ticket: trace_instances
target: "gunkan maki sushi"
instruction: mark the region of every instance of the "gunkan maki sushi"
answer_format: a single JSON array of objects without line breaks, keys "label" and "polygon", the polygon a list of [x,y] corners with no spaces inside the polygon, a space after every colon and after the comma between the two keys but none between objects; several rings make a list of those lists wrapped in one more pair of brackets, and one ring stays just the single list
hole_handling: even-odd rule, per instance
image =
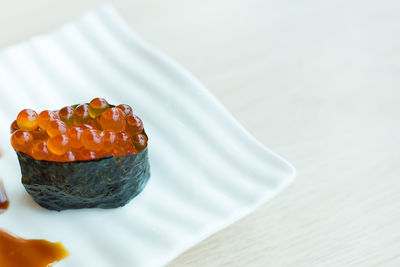
[{"label": "gunkan maki sushi", "polygon": [[123,206],[143,190],[150,176],[148,157],[148,137],[144,130],[142,121],[137,115],[133,114],[132,108],[125,103],[117,106],[111,105],[103,98],[95,98],[90,103],[68,106],[56,111],[44,110],[38,114],[30,109],[24,109],[18,114],[17,118],[11,125],[11,144],[17,153],[22,175],[22,182],[26,190],[39,205],[48,209],[57,210],[88,208],[113,208]]}]

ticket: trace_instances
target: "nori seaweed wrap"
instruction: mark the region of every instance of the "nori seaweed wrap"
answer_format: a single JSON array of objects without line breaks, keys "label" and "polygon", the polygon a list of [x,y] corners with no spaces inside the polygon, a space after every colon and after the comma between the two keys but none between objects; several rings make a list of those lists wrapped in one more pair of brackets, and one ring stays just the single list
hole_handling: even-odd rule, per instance
[{"label": "nori seaweed wrap", "polygon": [[39,205],[47,209],[60,211],[65,209],[98,208],[114,208],[123,206],[140,193],[143,189],[150,177],[150,169],[148,159],[148,150],[147,148],[137,154],[132,154],[116,157],[111,156],[93,160],[85,161],[64,162],[42,161],[36,160],[24,153],[17,151],[18,159],[20,164],[22,176],[22,183],[29,194]]}]

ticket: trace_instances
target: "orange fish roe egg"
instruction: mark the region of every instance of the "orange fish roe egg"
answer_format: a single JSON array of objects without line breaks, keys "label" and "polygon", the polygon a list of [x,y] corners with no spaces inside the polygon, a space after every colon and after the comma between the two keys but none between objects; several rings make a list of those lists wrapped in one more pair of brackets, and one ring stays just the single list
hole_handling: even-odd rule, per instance
[{"label": "orange fish roe egg", "polygon": [[103,150],[106,152],[111,152],[114,147],[116,143],[117,136],[116,135],[113,131],[102,131],[101,135],[103,136],[103,143],[104,141]]},{"label": "orange fish roe egg", "polygon": [[89,115],[93,118],[94,118],[102,114],[109,106],[108,102],[103,98],[94,98],[89,104]]},{"label": "orange fish roe egg", "polygon": [[71,147],[76,149],[82,147],[81,138],[81,134],[83,133],[84,129],[80,126],[72,126],[74,127],[70,127],[67,132],[67,136],[69,137],[69,142]]},{"label": "orange fish roe egg", "polygon": [[93,151],[85,149],[81,149],[78,154],[77,156],[78,160],[89,160],[96,159],[97,157],[97,155],[95,151]]},{"label": "orange fish roe egg", "polygon": [[102,127],[100,123],[100,116],[95,117],[97,118],[92,119],[89,123],[89,125],[91,125],[93,129],[102,130]]},{"label": "orange fish roe egg", "polygon": [[126,150],[119,147],[115,147],[113,150],[113,156],[116,157],[117,157],[121,156],[126,155],[125,151]]},{"label": "orange fish roe egg", "polygon": [[116,107],[120,109],[126,114],[124,115],[131,115],[133,114],[132,109],[129,105],[125,104],[121,104]]},{"label": "orange fish roe egg", "polygon": [[14,132],[11,137],[11,144],[14,149],[25,153],[30,153],[30,150],[33,143],[33,136],[28,132],[22,130],[18,130]]},{"label": "orange fish roe egg", "polygon": [[79,125],[87,123],[92,119],[89,114],[89,105],[87,104],[81,104],[76,107],[75,110],[74,124]]},{"label": "orange fish roe egg", "polygon": [[59,110],[58,115],[59,113],[60,120],[61,120],[67,124],[69,126],[73,124],[74,122],[75,111],[72,107],[68,106],[65,107]]},{"label": "orange fish roe egg", "polygon": [[136,115],[127,115],[126,118],[125,131],[131,136],[141,133],[143,130],[143,123],[141,119]]},{"label": "orange fish roe egg", "polygon": [[114,157],[115,156],[119,156],[129,154],[133,154],[137,153],[137,151],[135,147],[133,146],[132,141],[130,137],[126,132],[123,131],[121,132],[116,133],[117,139],[117,143],[113,150]]},{"label": "orange fish roe egg", "polygon": [[51,158],[53,161],[60,162],[71,162],[76,160],[75,154],[71,151],[68,151],[62,155],[55,155]]},{"label": "orange fish roe egg", "polygon": [[69,149],[69,140],[67,135],[66,134],[63,134],[59,135],[51,137],[47,140],[47,144],[48,150],[52,153],[56,155],[62,155],[66,153]]},{"label": "orange fish roe egg", "polygon": [[98,151],[102,150],[104,144],[103,137],[101,134],[101,132],[97,130],[85,130],[81,135],[81,141],[83,145],[83,147],[87,149],[87,150]]},{"label": "orange fish roe egg", "polygon": [[38,116],[38,123],[39,127],[46,130],[50,121],[53,120],[58,119],[58,117],[54,111],[47,110],[43,110],[45,111],[40,112]]},{"label": "orange fish roe egg", "polygon": [[38,128],[30,132],[33,136],[34,140],[47,140],[49,136],[48,137],[47,131],[43,130],[42,128],[38,127]]},{"label": "orange fish roe egg", "polygon": [[113,107],[114,108],[109,108],[102,113],[100,117],[99,122],[103,130],[108,130],[118,132],[123,130],[125,126],[125,115],[123,111],[121,109]]},{"label": "orange fish roe egg", "polygon": [[30,109],[24,109],[18,114],[17,119],[17,123],[19,127],[21,130],[30,131],[36,129],[38,126],[38,115],[34,110]]},{"label": "orange fish roe egg", "polygon": [[147,145],[147,138],[146,136],[142,134],[138,134],[133,136],[132,137],[133,142],[136,148],[139,152],[143,150]]},{"label": "orange fish roe egg", "polygon": [[125,155],[130,154],[136,154],[138,153],[135,147],[131,144],[129,146],[123,147],[116,146],[113,150],[113,155],[116,157]]},{"label": "orange fish roe egg", "polygon": [[121,131],[116,133],[117,141],[116,145],[119,147],[128,147],[131,143],[131,139],[129,135],[124,131]]},{"label": "orange fish roe egg", "polygon": [[12,134],[17,130],[19,130],[19,127],[16,120],[14,120],[11,125],[10,128],[10,133]]},{"label": "orange fish roe egg", "polygon": [[49,136],[52,137],[62,134],[65,134],[67,131],[68,127],[63,121],[56,119],[55,120],[51,120],[46,130]]},{"label": "orange fish roe egg", "polygon": [[32,147],[32,156],[37,160],[49,160],[51,156],[51,154],[48,150],[46,141],[42,141],[38,140],[40,141],[35,141]]}]

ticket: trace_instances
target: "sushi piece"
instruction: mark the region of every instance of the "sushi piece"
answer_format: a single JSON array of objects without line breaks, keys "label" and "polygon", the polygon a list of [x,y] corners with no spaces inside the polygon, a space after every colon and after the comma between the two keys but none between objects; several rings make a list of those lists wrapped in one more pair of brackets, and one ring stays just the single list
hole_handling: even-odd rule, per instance
[{"label": "sushi piece", "polygon": [[150,169],[148,157],[147,136],[144,130],[142,120],[136,115],[132,113],[132,108],[125,104],[115,106],[108,104],[104,98],[95,98],[90,103],[65,107],[57,111],[45,110],[38,114],[34,110],[25,109],[18,114],[17,120],[12,123],[10,130],[12,132],[11,143],[17,154],[22,174],[22,183],[26,190],[37,203],[45,208],[59,211],[67,209],[94,208],[114,208],[123,206],[142,191],[150,177]]}]

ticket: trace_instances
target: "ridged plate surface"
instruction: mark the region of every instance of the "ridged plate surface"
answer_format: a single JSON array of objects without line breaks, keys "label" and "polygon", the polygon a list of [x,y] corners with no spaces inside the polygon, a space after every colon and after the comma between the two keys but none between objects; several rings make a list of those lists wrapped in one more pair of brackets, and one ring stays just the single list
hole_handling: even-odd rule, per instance
[{"label": "ridged plate surface", "polygon": [[[56,265],[60,267],[161,266],[203,239],[244,216],[273,197],[292,181],[295,175],[294,168],[254,139],[194,77],[168,58],[147,44],[135,34],[110,6],[101,6],[50,34],[33,38],[26,42],[3,50],[0,56],[0,122],[3,127],[0,133],[3,156],[0,160],[1,178],[4,182],[11,202],[9,210],[0,217],[0,227],[25,238],[43,238],[53,241],[62,241],[71,254],[68,258]],[[26,193],[20,181],[20,173],[17,157],[9,144],[8,126],[16,116],[19,110],[29,107],[37,110],[56,109],[66,105],[85,102],[97,96],[105,97],[111,103],[129,103],[143,120],[150,140],[149,153],[151,168],[151,178],[143,192],[125,207],[111,210],[92,209],[57,212],[45,210],[34,203]]]}]

